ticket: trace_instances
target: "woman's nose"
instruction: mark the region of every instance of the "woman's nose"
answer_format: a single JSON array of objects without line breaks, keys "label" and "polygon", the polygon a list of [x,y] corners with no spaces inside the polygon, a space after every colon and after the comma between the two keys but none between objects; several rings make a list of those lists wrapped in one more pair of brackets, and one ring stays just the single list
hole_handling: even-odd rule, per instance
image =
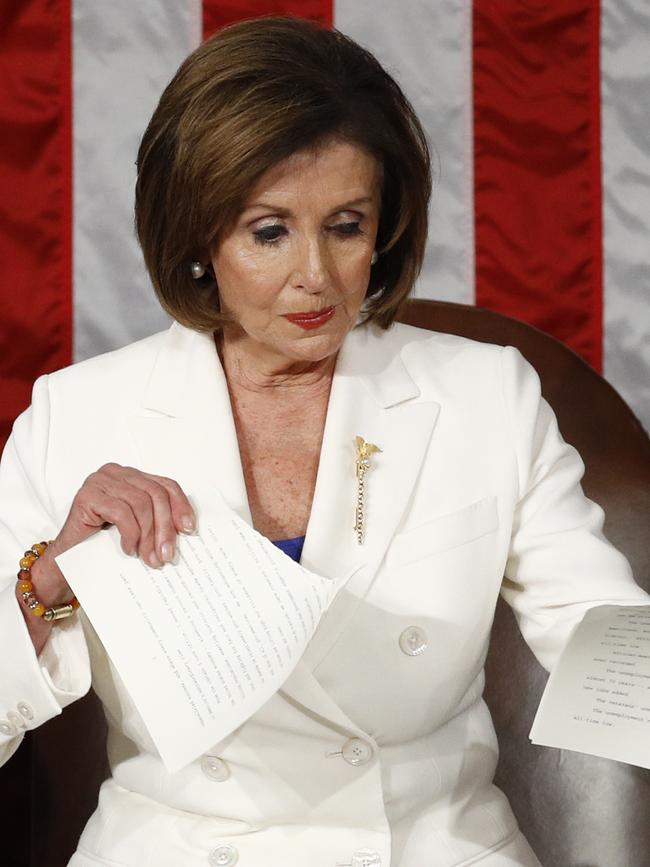
[{"label": "woman's nose", "polygon": [[328,287],[329,279],[329,272],[328,253],[321,239],[307,239],[298,245],[294,267],[293,283],[296,288],[301,288],[312,293],[320,293]]}]

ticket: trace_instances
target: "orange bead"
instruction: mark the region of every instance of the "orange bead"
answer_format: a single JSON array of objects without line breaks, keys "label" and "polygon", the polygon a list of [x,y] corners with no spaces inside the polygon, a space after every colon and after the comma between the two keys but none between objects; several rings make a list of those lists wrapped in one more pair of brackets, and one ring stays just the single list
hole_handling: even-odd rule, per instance
[{"label": "orange bead", "polygon": [[17,575],[18,580],[31,580],[31,573],[30,571],[25,569],[21,569]]},{"label": "orange bead", "polygon": [[20,559],[19,564],[20,568],[23,569],[29,570],[37,558],[37,555],[31,552],[25,554],[25,556]]},{"label": "orange bead", "polygon": [[74,609],[78,609],[80,606],[80,604],[76,597],[73,597],[73,598],[70,603]]},{"label": "orange bead", "polygon": [[33,589],[33,585],[31,581],[27,580],[22,581],[18,582],[18,588],[21,593],[30,593]]},{"label": "orange bead", "polygon": [[38,603],[35,607],[31,609],[33,615],[35,616],[42,617],[45,612],[45,607],[42,603]]},{"label": "orange bead", "polygon": [[45,552],[47,546],[46,543],[40,542],[42,543],[35,543],[32,547],[31,551],[40,556]]}]

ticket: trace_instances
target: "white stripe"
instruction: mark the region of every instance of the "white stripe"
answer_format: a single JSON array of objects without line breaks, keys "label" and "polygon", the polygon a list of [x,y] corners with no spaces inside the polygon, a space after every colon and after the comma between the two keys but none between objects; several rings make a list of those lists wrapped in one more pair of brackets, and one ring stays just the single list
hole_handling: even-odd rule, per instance
[{"label": "white stripe", "polygon": [[201,41],[201,0],[114,0],[104,3],[73,0],[74,188],[74,355],[75,361],[124,344],[164,327],[168,319],[156,303],[133,231],[133,195],[136,151],[143,131],[162,91],[181,61]]},{"label": "white stripe", "polygon": [[413,104],[435,148],[438,171],[430,215],[429,244],[425,263],[416,295],[465,303],[474,303],[473,147],[471,55],[471,3],[467,0],[411,0],[406,11],[403,2],[392,0],[379,4],[374,0],[334,0],[334,23],[337,28],[371,50],[400,84]]},{"label": "white stripe", "polygon": [[602,0],[601,66],[604,248],[604,371],[607,378],[618,390],[650,431],[650,139],[648,135],[648,119],[650,115],[650,7],[647,0]]}]

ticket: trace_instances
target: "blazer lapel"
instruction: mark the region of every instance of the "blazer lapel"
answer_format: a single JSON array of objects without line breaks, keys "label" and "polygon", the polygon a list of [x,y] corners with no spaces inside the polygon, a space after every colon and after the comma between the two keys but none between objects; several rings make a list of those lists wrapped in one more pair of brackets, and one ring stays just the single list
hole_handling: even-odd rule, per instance
[{"label": "blazer lapel", "polygon": [[131,430],[140,454],[140,469],[174,478],[191,498],[209,495],[210,490],[218,489],[230,507],[251,524],[251,519],[228,388],[212,336],[173,324],[155,362],[140,411],[131,421]]},{"label": "blazer lapel", "polygon": [[[406,506],[432,433],[439,408],[437,403],[421,400],[419,390],[398,352],[390,352],[391,334],[379,336],[369,329],[352,331],[340,352],[333,380],[312,507],[301,561],[304,566],[338,582],[364,566],[376,566],[381,559]],[[365,480],[364,541],[359,545],[354,530],[357,493],[355,436],[378,445],[382,452],[374,454]]]},{"label": "blazer lapel", "polygon": [[[331,699],[318,683],[313,671],[350,624],[359,605],[371,587],[387,548],[407,506],[429,443],[439,410],[438,403],[422,399],[418,388],[408,372],[397,346],[389,346],[397,336],[390,332],[380,336],[368,328],[356,330],[349,335],[340,353],[333,381],[313,502],[301,563],[314,572],[332,578],[341,589],[324,615],[298,667],[282,687],[282,691],[308,709],[348,727],[350,722],[340,710],[337,716],[333,711]],[[354,440],[358,434],[383,450],[371,457],[372,467],[366,477],[364,542],[360,546],[353,531],[357,491]]]}]

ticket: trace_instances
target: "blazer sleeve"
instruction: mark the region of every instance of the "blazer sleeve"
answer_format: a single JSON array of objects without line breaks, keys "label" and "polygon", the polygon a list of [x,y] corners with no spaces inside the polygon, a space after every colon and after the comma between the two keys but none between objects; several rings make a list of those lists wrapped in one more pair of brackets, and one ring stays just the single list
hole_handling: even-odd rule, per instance
[{"label": "blazer sleeve", "polygon": [[589,608],[602,604],[650,604],[650,598],[634,581],[628,561],[603,536],[604,513],[600,507],[585,497],[581,487],[584,465],[577,451],[562,439],[554,413],[542,396],[538,375],[515,348],[506,347],[501,354],[504,397],[517,462],[518,492],[502,594],[513,609],[523,636],[542,665],[550,670],[573,629]]},{"label": "blazer sleeve", "polygon": [[15,585],[19,558],[34,542],[53,538],[59,531],[48,496],[46,484],[49,428],[49,405],[47,377],[41,377],[34,386],[32,406],[18,418],[0,461],[0,764],[4,763],[18,747],[24,733],[60,713],[64,707],[89,691],[91,677],[88,653],[79,618],[75,616],[55,625],[41,654],[37,657],[15,594]]}]

